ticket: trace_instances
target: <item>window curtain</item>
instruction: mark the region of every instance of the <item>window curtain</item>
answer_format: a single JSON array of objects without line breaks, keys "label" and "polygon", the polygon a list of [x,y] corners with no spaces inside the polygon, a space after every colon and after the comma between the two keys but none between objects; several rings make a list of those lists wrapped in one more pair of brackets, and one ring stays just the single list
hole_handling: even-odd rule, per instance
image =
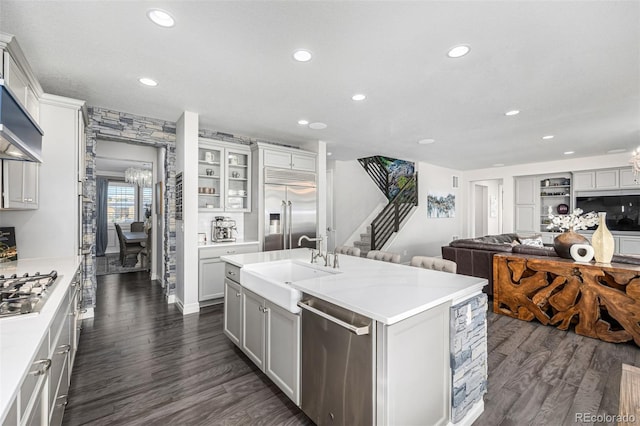
[{"label": "window curtain", "polygon": [[108,179],[103,177],[97,177],[96,182],[96,198],[97,196],[96,205],[96,256],[104,256],[108,244],[107,219],[108,187]]}]

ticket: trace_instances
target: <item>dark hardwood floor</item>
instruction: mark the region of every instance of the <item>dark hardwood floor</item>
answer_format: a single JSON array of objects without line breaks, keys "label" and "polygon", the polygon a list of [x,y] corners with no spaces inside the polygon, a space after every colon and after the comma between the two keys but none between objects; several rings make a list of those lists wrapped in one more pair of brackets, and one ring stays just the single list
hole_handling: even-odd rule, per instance
[{"label": "dark hardwood floor", "polygon": [[[150,282],[146,272],[98,276],[98,291],[95,318],[84,321],[64,421],[64,425],[248,425],[308,425],[311,421],[240,351],[222,333],[222,304],[202,309],[200,313],[183,317],[174,305],[166,305],[159,284]],[[622,363],[640,366],[640,349],[633,344],[610,344],[538,324],[521,321],[488,312],[489,380],[484,412],[474,425],[561,425],[594,424],[575,422],[575,413],[617,414]]]}]

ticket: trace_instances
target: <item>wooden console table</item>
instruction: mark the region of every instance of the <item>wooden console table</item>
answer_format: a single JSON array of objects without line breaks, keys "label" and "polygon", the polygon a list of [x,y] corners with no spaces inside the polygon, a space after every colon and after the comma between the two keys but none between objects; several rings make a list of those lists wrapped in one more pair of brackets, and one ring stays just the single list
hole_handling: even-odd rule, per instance
[{"label": "wooden console table", "polygon": [[616,343],[633,340],[640,347],[640,266],[614,263],[608,264],[583,263],[561,258],[540,257],[512,254],[495,254],[493,262],[494,312],[527,321],[535,319],[546,325],[554,325],[564,331],[574,325],[574,331],[578,334]]}]

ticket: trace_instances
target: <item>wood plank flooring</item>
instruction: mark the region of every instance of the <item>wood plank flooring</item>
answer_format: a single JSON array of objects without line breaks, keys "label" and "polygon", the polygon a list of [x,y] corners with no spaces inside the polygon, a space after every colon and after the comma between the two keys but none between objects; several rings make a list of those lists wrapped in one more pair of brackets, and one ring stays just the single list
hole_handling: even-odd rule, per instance
[{"label": "wood plank flooring", "polygon": [[[159,284],[150,282],[145,272],[99,276],[95,318],[84,322],[63,425],[311,425],[311,421],[239,350],[223,334],[222,305],[203,308],[200,313],[183,317],[174,305],[166,305]],[[561,425],[594,424],[575,422],[575,413],[617,414],[622,363],[640,366],[640,349],[632,344],[610,344],[538,324],[525,322],[489,312],[488,317],[489,380],[484,412],[474,426],[517,425]]]}]

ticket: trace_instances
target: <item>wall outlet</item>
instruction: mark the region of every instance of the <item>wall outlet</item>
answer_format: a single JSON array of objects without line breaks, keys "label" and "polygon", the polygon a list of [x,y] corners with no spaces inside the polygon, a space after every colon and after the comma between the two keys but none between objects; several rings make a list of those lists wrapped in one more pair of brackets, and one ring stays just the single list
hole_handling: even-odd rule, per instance
[{"label": "wall outlet", "polygon": [[403,256],[406,256],[407,254],[407,250],[404,250],[403,252]]},{"label": "wall outlet", "polygon": [[452,238],[452,240],[457,240],[459,237],[456,235],[455,234]]}]

